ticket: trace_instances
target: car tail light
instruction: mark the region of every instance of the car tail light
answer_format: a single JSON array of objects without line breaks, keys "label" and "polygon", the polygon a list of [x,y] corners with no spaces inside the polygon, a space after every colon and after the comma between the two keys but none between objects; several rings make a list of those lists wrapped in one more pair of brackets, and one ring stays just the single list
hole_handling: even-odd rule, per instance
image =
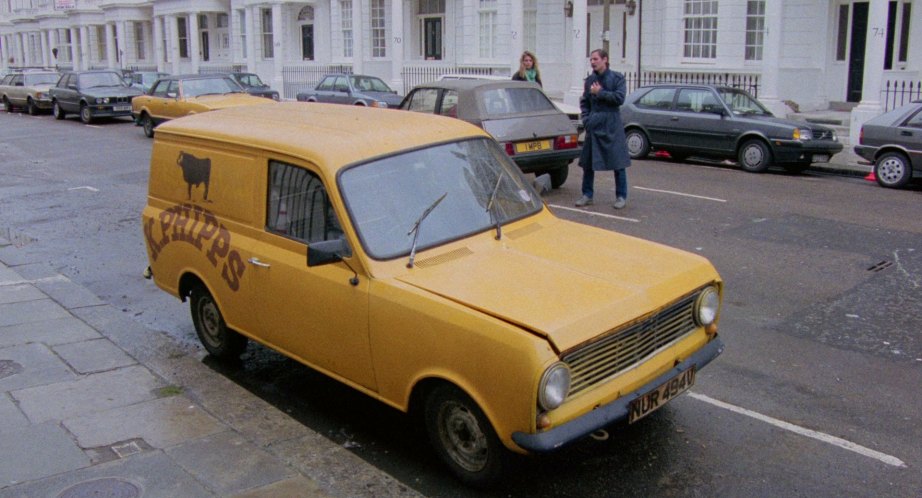
[{"label": "car tail light", "polygon": [[505,151],[507,155],[511,156],[515,155],[515,151],[513,143],[508,142],[503,144],[504,146]]},{"label": "car tail light", "polygon": [[578,135],[565,135],[563,136],[559,136],[555,138],[554,148],[558,150],[565,149],[572,149],[578,147]]}]

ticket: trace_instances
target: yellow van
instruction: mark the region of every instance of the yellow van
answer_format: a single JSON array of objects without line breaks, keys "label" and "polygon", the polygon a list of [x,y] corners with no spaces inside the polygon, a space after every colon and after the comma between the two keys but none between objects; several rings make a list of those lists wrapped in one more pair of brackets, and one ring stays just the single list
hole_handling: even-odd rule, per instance
[{"label": "yellow van", "polygon": [[402,411],[420,413],[436,452],[462,481],[475,486],[487,486],[499,479],[510,454],[550,451],[620,420],[634,422],[693,385],[696,372],[724,350],[716,331],[723,283],[712,265],[702,257],[651,242],[556,218],[498,144],[480,129],[461,120],[425,114],[324,104],[281,103],[226,109],[173,120],[158,127],[152,151],[148,201],[142,219],[152,278],[161,289],[191,304],[192,321],[207,352],[218,358],[240,357],[248,340],[257,341]]}]

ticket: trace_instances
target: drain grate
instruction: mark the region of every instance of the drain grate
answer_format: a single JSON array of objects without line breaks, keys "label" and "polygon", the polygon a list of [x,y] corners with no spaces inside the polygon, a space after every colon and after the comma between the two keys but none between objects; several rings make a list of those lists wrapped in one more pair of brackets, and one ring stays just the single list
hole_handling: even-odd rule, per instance
[{"label": "drain grate", "polygon": [[83,482],[74,485],[68,488],[58,495],[58,498],[135,498],[140,497],[141,491],[139,487],[129,482],[115,478],[102,478]]},{"label": "drain grate", "polygon": [[891,261],[883,260],[867,268],[867,271],[874,272],[879,272],[884,270],[892,266],[893,264]]}]

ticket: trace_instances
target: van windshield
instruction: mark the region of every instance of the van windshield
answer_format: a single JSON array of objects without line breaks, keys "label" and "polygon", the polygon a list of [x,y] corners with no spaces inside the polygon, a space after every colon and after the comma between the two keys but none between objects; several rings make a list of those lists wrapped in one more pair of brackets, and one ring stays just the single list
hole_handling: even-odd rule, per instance
[{"label": "van windshield", "polygon": [[[497,223],[501,224],[538,212],[542,206],[541,199],[524,179],[518,168],[493,140],[479,138],[433,146],[396,155],[351,167],[340,175],[340,189],[354,226],[367,253],[375,259],[391,259],[409,254],[413,241],[413,227],[424,212],[444,195],[442,202],[428,214],[420,225],[416,247],[418,251],[493,228]],[[487,210],[490,198],[494,196],[492,209]]]}]

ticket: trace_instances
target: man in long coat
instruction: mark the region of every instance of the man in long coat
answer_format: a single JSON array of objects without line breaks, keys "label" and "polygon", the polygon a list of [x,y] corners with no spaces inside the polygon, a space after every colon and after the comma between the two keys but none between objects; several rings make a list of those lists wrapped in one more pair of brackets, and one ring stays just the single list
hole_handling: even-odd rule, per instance
[{"label": "man in long coat", "polygon": [[610,70],[607,51],[596,49],[590,54],[591,73],[584,82],[584,92],[580,100],[581,118],[585,128],[585,139],[579,162],[583,170],[582,197],[576,202],[576,206],[583,207],[593,203],[594,171],[614,171],[616,187],[614,209],[622,209],[626,204],[628,187],[626,169],[630,164],[630,156],[627,148],[620,110],[626,95],[625,77],[620,73]]}]

